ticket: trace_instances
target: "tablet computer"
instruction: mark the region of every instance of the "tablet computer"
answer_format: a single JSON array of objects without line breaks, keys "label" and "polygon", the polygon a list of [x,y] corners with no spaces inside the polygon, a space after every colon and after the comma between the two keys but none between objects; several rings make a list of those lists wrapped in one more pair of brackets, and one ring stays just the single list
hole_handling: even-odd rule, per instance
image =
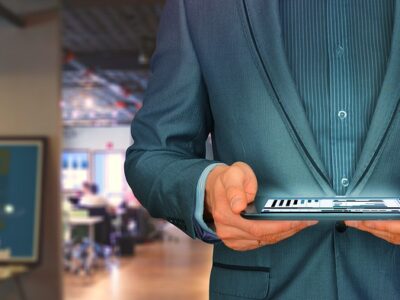
[{"label": "tablet computer", "polygon": [[396,197],[344,197],[341,196],[337,197],[324,198],[296,197],[291,198],[279,197],[269,198],[261,202],[256,203],[259,205],[250,205],[242,214],[243,218],[252,219],[291,220],[305,220],[309,219],[316,220],[365,220],[400,219],[400,198]]}]

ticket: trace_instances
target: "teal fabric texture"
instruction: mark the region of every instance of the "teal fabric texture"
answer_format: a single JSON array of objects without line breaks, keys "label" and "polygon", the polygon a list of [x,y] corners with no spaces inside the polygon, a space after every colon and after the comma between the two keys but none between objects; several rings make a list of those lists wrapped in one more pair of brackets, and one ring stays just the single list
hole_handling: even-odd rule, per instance
[{"label": "teal fabric texture", "polygon": [[[348,175],[349,183],[341,193],[350,196],[400,196],[400,116],[399,112],[400,90],[400,0],[393,0],[392,20],[381,26],[359,25],[364,29],[358,36],[368,38],[370,33],[392,28],[389,41],[378,50],[373,50],[375,39],[368,42],[371,50],[352,48],[349,31],[341,50],[334,41],[327,46],[332,53],[343,53],[324,62],[338,77],[324,78],[330,89],[337,85],[344,87],[337,96],[329,94],[329,107],[323,112],[333,120],[349,122],[348,130],[330,126],[327,131],[350,138],[359,136],[357,144],[347,148],[335,144],[330,146],[343,154],[344,148],[352,158],[342,160],[341,171],[335,171],[327,162],[333,163],[335,154],[318,141],[318,126],[312,123],[314,96],[308,89],[310,77],[303,79],[294,69],[302,60],[301,54],[291,56],[293,41],[284,38],[282,31],[286,26],[281,19],[282,8],[279,0],[235,0],[229,1],[201,0],[171,0],[166,2],[160,22],[156,49],[151,61],[152,74],[144,98],[144,104],[132,123],[133,144],[126,152],[125,173],[128,182],[137,197],[153,216],[167,219],[192,237],[196,238],[195,223],[196,194],[200,177],[206,168],[216,163],[231,164],[239,160],[248,163],[256,174],[259,188],[256,197],[256,204],[267,197],[292,197],[300,195],[307,197],[336,196],[340,184],[331,179]],[[400,299],[400,247],[365,232],[350,228],[343,232],[336,231],[333,221],[322,221],[285,240],[250,251],[234,251],[220,242],[214,244],[213,263],[210,280],[210,299],[346,299]],[[362,76],[351,74],[348,82],[342,82],[341,71],[352,70],[345,62],[348,54],[360,68],[365,64],[361,56],[372,51],[382,53],[372,60],[368,53],[368,70],[361,68]],[[205,159],[205,142],[211,132],[214,159]],[[371,22],[377,22],[376,15],[391,17],[390,13],[371,9]],[[365,129],[358,131],[363,114],[357,110],[360,104],[367,116],[364,120]],[[348,4],[353,1],[331,0],[328,4],[343,12],[342,8],[334,4],[341,2]],[[347,119],[334,119],[341,109],[347,113]],[[349,14],[339,13],[342,17],[355,22],[359,19]],[[339,36],[343,33],[344,23],[338,19]],[[390,1],[375,0],[390,8]],[[325,10],[327,23],[333,17]],[[332,152],[328,159],[323,150]],[[315,64],[323,58],[316,55]],[[294,37],[298,29],[291,28]],[[361,99],[354,93],[364,93]],[[361,86],[363,81],[368,92]]]}]

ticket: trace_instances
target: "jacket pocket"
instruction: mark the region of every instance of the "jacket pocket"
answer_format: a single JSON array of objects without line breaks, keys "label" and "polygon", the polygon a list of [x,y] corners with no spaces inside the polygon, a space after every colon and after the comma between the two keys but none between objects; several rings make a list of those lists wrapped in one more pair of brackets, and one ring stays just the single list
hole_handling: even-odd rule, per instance
[{"label": "jacket pocket", "polygon": [[269,289],[269,285],[270,269],[266,267],[256,267],[237,265],[225,264],[214,262],[211,273],[210,288],[210,293],[217,299],[225,299],[222,297],[218,297],[218,295],[224,295],[231,296],[242,299],[266,299]]}]

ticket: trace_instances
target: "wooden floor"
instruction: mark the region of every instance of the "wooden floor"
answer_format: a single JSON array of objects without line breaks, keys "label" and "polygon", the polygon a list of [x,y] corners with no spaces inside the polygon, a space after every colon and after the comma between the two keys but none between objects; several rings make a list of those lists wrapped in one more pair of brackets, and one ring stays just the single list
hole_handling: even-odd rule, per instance
[{"label": "wooden floor", "polygon": [[64,274],[64,288],[65,300],[135,300],[172,299],[177,300],[181,299],[202,300],[208,299],[208,283],[211,264],[212,247],[200,241],[194,241],[172,228],[172,235],[180,241],[168,240],[137,246],[135,256],[131,258],[118,259],[112,263],[110,268],[103,268],[91,276],[87,276]]}]

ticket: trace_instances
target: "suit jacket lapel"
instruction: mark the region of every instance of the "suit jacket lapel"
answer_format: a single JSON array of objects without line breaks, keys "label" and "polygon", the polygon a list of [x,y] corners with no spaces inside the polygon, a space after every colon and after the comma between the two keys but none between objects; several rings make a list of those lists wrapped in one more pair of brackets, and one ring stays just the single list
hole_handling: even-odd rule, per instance
[{"label": "suit jacket lapel", "polygon": [[396,0],[395,5],[394,28],[393,28],[391,52],[389,59],[385,76],[381,89],[380,95],[377,101],[376,107],[371,121],[370,126],[357,166],[355,173],[347,190],[346,194],[355,193],[356,190],[361,191],[361,186],[359,185],[364,178],[364,185],[366,181],[365,175],[370,173],[379,156],[379,152],[389,129],[398,106],[400,97],[400,0]]},{"label": "suit jacket lapel", "polygon": [[257,1],[251,0],[243,0],[235,3],[239,3],[239,13],[242,17],[245,33],[248,38],[251,49],[253,51],[256,63],[260,70],[267,88],[270,93],[288,128],[297,147],[319,183],[327,194],[335,194],[330,184],[326,169],[323,163],[301,100],[297,90],[288,65],[282,39],[278,0]]}]

